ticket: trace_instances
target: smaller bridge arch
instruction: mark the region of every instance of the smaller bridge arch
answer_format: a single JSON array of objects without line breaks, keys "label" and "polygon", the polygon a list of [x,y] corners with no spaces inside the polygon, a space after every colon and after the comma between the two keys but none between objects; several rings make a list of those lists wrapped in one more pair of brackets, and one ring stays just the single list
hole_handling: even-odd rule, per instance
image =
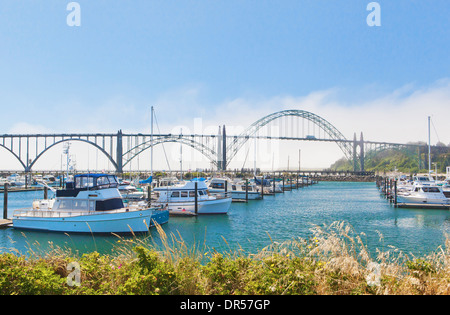
[{"label": "smaller bridge arch", "polygon": [[26,171],[27,167],[25,164],[15,152],[6,146],[2,144],[0,144],[0,148],[1,147],[5,149],[15,157],[22,166]]},{"label": "smaller bridge arch", "polygon": [[166,135],[164,136],[156,136],[153,140],[149,140],[138,144],[131,148],[123,154],[123,157],[130,155],[132,156],[129,159],[124,161],[123,166],[124,167],[140,154],[150,148],[160,144],[167,143],[179,143],[190,147],[196,150],[201,153],[212,163],[217,166],[217,162],[215,158],[216,154],[214,150],[197,141],[195,141],[193,137],[186,135],[187,136],[179,135]]},{"label": "smaller bridge arch", "polygon": [[63,139],[56,142],[47,147],[36,156],[31,162],[29,166],[28,167],[28,171],[31,170],[35,163],[48,151],[52,148],[59,144],[66,142],[70,142],[75,141],[83,142],[93,146],[102,152],[111,162],[116,169],[117,171],[117,164],[113,157],[101,147],[95,143],[86,139],[76,138],[69,138],[67,139]]}]

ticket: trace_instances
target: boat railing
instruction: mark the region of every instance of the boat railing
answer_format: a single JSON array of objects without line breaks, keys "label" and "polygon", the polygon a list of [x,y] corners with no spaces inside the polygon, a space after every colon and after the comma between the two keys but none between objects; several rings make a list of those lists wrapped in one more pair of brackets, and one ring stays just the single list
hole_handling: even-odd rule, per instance
[{"label": "boat railing", "polygon": [[83,215],[87,215],[96,213],[96,211],[70,210],[49,210],[23,209],[18,209],[13,212],[13,216],[16,217],[37,217],[48,218],[53,217],[51,218],[58,217],[70,217]]},{"label": "boat railing", "polygon": [[85,215],[89,215],[111,213],[116,213],[126,211],[126,212],[131,211],[140,210],[144,209],[142,207],[138,207],[130,207],[113,210],[104,211],[86,210],[50,210],[32,209],[28,208],[24,209],[18,209],[13,212],[13,217],[40,217],[44,218],[71,217]]}]

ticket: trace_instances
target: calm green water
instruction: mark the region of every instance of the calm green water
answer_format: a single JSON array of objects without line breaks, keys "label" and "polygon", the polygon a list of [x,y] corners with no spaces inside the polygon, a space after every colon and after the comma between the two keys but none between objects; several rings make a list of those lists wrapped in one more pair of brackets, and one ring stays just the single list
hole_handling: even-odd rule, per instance
[{"label": "calm green water", "polygon": [[[264,200],[246,203],[233,203],[228,215],[220,215],[189,217],[171,217],[168,224],[163,226],[167,235],[174,234],[191,246],[214,248],[218,251],[226,251],[240,247],[249,252],[254,252],[270,244],[271,240],[280,242],[300,237],[307,238],[312,235],[310,229],[315,225],[328,225],[336,221],[344,221],[350,224],[357,233],[364,233],[364,241],[373,254],[377,248],[385,250],[391,245],[407,253],[412,253],[417,256],[428,254],[444,244],[445,234],[450,232],[450,211],[441,210],[396,209],[381,197],[374,183],[322,182],[317,185],[272,196],[265,196]],[[117,245],[118,238],[114,236],[70,235],[53,233],[22,231],[10,228],[0,230],[0,251],[4,252],[15,248],[24,253],[31,248],[36,251],[45,251],[49,243],[62,247],[70,248],[81,253],[96,251],[107,254]],[[9,217],[12,217],[13,210],[30,206],[33,200],[43,198],[43,192],[9,193]],[[158,243],[159,236],[153,229],[150,236]],[[380,241],[380,232],[384,240]],[[2,195],[0,201],[3,205]]]}]

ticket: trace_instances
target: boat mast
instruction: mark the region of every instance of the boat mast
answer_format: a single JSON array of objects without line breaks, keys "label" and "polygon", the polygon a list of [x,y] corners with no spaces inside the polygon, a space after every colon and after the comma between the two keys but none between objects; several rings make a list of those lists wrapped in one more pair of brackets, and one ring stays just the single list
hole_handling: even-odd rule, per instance
[{"label": "boat mast", "polygon": [[150,174],[153,180],[153,114],[154,110],[152,105],[151,107],[151,134],[150,138],[151,142],[151,174]]},{"label": "boat mast", "polygon": [[[180,176],[182,182],[183,179],[183,173],[182,158],[182,145],[180,142]],[[182,127],[180,130],[180,135],[182,135]]]},{"label": "boat mast", "polygon": [[428,167],[429,175],[431,175],[431,144],[430,127],[430,121],[431,117],[429,115],[428,118]]},{"label": "boat mast", "polygon": [[256,150],[257,146],[256,141],[256,136],[254,139],[254,176],[256,179],[256,173],[257,175],[256,168]]}]

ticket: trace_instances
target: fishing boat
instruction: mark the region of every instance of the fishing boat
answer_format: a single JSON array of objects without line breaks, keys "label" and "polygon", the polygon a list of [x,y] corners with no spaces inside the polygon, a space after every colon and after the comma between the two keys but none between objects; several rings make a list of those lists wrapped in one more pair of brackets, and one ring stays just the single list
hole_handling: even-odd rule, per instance
[{"label": "fishing boat", "polygon": [[35,202],[33,209],[26,209],[16,210],[13,215],[13,228],[21,229],[75,233],[126,233],[147,232],[152,225],[168,223],[169,217],[169,212],[161,207],[149,208],[146,204],[138,203],[125,207],[120,193],[118,189],[119,184],[115,176],[106,174],[83,174],[74,176],[74,182],[67,182],[65,189],[57,190],[55,199],[47,202]]},{"label": "fishing boat", "polygon": [[[205,181],[199,180],[193,180],[170,186],[162,186],[154,188],[155,193],[158,195],[157,204],[167,207],[170,213],[174,214],[184,212],[191,214],[226,214],[231,206],[232,198],[227,194],[213,194],[209,192]],[[195,183],[197,183],[197,188],[195,188]],[[197,203],[197,213],[196,210],[196,201]]]}]

